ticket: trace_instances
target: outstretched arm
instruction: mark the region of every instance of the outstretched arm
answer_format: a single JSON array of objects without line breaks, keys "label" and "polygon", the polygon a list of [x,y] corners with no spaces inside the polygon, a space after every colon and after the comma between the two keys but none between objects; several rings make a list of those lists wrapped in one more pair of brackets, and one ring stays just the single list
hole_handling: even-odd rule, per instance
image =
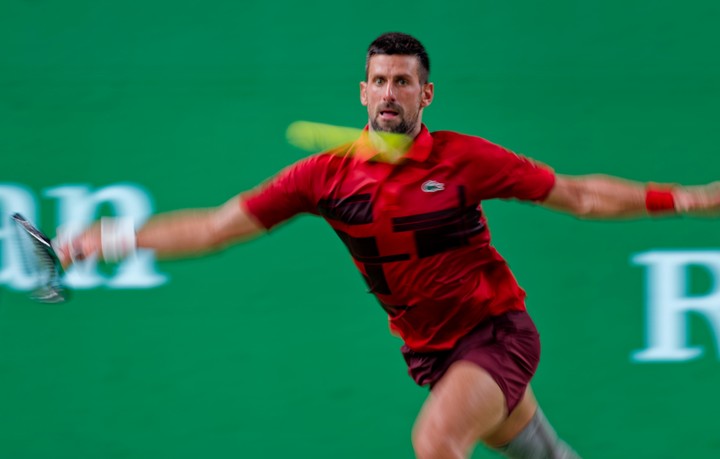
[{"label": "outstretched arm", "polygon": [[[251,238],[265,232],[263,226],[254,219],[246,209],[240,196],[236,196],[219,207],[204,209],[190,209],[160,214],[150,219],[136,234],[135,241],[137,248],[153,249],[160,258],[168,258],[195,256],[220,249],[234,242]],[[59,253],[63,265],[69,265],[71,258],[80,259],[96,254],[107,259],[109,254],[103,253],[103,242],[106,249],[117,242],[106,240],[110,237],[119,237],[126,238],[126,235],[109,235],[107,230],[101,231],[101,224],[95,224],[70,243],[60,244]],[[118,255],[134,250],[134,247],[123,247]]]},{"label": "outstretched arm", "polygon": [[605,175],[570,176],[557,174],[555,185],[549,195],[541,204],[549,208],[569,213],[580,218],[597,219],[629,218],[643,216],[652,213],[676,213],[700,215],[720,215],[720,182],[714,182],[708,185],[688,187],[664,185],[648,185]]}]

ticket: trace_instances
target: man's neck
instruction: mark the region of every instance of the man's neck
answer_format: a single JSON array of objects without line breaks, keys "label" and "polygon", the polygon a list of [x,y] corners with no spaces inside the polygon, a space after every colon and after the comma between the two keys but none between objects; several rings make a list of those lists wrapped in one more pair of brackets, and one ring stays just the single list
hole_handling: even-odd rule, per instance
[{"label": "man's neck", "polygon": [[421,130],[421,126],[418,126],[413,135],[373,130],[371,127],[369,130],[369,138],[374,150],[378,151],[378,155],[383,161],[394,163],[400,160],[410,148],[415,138]]}]

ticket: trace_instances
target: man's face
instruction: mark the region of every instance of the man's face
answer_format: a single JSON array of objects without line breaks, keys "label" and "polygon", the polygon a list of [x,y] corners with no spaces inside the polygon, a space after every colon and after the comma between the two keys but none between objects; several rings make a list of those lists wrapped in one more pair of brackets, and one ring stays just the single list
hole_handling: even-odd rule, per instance
[{"label": "man's face", "polygon": [[434,90],[432,83],[422,84],[419,79],[419,61],[416,56],[400,55],[375,55],[370,58],[368,69],[367,81],[360,83],[362,105],[367,106],[370,126],[375,131],[399,133],[414,137],[420,132],[422,120],[422,109],[431,103]]}]

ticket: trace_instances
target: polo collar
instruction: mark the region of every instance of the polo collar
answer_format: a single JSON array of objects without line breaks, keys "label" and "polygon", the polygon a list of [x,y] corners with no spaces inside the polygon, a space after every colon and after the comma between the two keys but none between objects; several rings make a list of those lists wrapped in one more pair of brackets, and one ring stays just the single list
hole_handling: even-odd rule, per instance
[{"label": "polo collar", "polygon": [[[433,143],[433,139],[426,126],[422,123],[421,130],[414,140],[412,144],[402,159],[406,160],[409,159],[421,163],[427,160],[432,150]],[[366,125],[360,138],[350,147],[350,151],[363,162],[368,161],[377,155],[369,139],[369,125]]]},{"label": "polo collar", "polygon": [[425,162],[428,158],[432,150],[433,143],[433,139],[426,126],[422,124],[420,133],[415,138],[411,147],[405,155],[405,159],[410,159],[419,162]]}]

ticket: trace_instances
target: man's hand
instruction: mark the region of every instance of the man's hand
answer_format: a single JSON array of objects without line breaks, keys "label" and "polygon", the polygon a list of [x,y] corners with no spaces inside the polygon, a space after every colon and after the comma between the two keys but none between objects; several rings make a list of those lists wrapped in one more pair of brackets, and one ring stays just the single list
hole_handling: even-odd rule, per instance
[{"label": "man's hand", "polygon": [[720,215],[720,181],[716,181],[703,186],[680,187],[674,190],[675,209],[678,213],[704,215]]},{"label": "man's hand", "polygon": [[66,269],[75,262],[84,260],[94,255],[102,256],[102,251],[100,225],[96,224],[76,236],[70,235],[63,235],[63,229],[58,229],[58,237],[54,243],[56,252],[61,263],[64,269]]}]

